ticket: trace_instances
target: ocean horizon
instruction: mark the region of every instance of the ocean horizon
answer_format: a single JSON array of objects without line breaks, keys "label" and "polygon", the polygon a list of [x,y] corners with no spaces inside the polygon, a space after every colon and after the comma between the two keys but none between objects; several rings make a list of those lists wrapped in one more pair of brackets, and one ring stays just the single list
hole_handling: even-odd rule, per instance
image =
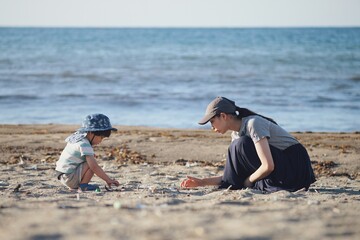
[{"label": "ocean horizon", "polygon": [[144,126],[174,128],[210,128],[196,124],[204,113],[208,103],[217,96],[224,96],[235,101],[238,106],[248,108],[258,113],[272,118],[289,131],[310,131],[349,132],[360,131],[360,28],[352,27],[274,28],[71,28],[0,27],[0,107],[1,111],[0,124],[80,124],[85,116],[92,113],[103,113],[109,116],[113,125]]}]

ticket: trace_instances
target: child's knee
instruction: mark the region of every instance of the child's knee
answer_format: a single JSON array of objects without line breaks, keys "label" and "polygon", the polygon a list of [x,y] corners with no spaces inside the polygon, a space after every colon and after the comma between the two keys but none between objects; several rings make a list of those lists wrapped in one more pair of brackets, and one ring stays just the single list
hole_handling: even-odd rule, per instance
[{"label": "child's knee", "polygon": [[83,176],[85,173],[90,174],[94,174],[94,173],[90,168],[87,162],[84,162],[82,165],[82,170]]}]

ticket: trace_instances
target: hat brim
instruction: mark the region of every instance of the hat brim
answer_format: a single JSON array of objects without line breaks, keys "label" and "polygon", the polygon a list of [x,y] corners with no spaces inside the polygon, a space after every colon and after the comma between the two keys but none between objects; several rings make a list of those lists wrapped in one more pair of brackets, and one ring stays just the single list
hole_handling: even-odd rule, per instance
[{"label": "hat brim", "polygon": [[198,123],[198,124],[203,125],[207,124],[216,114],[217,113],[211,113],[213,114],[208,114],[203,117]]},{"label": "hat brim", "polygon": [[117,129],[112,127],[113,128],[98,129],[81,128],[80,128],[76,131],[84,133],[85,132],[89,132],[104,131],[110,130],[113,131],[117,131]]}]

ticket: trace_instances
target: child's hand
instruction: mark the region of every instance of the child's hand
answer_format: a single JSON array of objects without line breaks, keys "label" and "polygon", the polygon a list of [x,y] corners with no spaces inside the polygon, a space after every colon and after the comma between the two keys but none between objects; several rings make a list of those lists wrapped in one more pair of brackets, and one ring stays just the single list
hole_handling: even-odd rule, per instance
[{"label": "child's hand", "polygon": [[120,184],[117,180],[113,179],[109,179],[111,180],[106,182],[109,187],[111,188],[111,185],[119,186]]},{"label": "child's hand", "polygon": [[190,188],[197,187],[202,185],[202,179],[197,178],[189,176],[186,177],[188,178],[182,181],[180,186],[183,188]]}]

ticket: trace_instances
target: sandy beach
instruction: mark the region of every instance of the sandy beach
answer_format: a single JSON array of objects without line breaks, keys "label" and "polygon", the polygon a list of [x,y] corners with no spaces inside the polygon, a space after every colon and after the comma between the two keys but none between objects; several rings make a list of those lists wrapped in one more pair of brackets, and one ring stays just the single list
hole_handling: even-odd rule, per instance
[{"label": "sandy beach", "polygon": [[101,185],[101,192],[72,192],[63,187],[55,177],[54,166],[65,144],[64,139],[80,126],[74,125],[0,125],[0,239],[263,239],[360,239],[360,133],[326,133],[302,132],[292,133],[308,150],[317,179],[308,191],[290,192],[282,191],[270,194],[266,194],[249,189],[239,190],[220,190],[215,187],[208,187],[192,189],[181,189],[178,184],[188,175],[203,177],[222,175],[230,134],[219,135],[209,130],[164,129],[158,128],[115,126],[120,130],[95,148],[97,161],[109,175],[117,179],[121,185],[111,191],[107,191],[102,180],[95,176],[92,182]]}]

